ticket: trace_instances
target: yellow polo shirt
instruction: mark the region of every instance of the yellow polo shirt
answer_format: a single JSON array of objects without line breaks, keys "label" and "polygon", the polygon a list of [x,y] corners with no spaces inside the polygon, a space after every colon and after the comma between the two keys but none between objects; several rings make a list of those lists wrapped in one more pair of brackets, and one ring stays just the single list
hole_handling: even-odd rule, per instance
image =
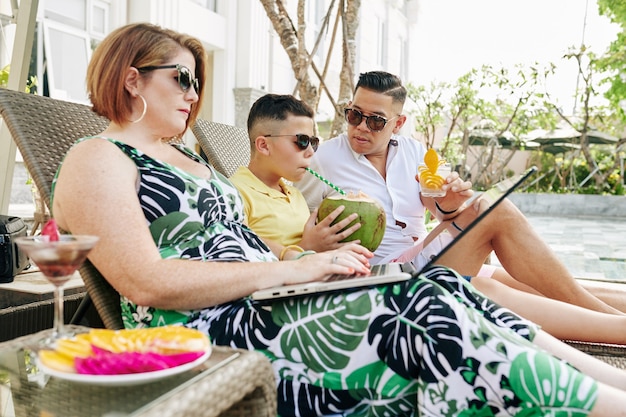
[{"label": "yellow polo shirt", "polygon": [[301,192],[281,179],[280,184],[284,193],[269,187],[260,180],[246,167],[240,167],[229,179],[239,191],[244,201],[244,210],[248,226],[261,237],[270,239],[283,245],[297,245],[301,240],[304,226],[310,215],[307,203]]}]

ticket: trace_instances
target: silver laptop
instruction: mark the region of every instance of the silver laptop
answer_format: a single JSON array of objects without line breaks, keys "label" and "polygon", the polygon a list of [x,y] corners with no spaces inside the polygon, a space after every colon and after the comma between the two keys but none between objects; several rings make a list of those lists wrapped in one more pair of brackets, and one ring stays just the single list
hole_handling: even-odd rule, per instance
[{"label": "silver laptop", "polygon": [[392,263],[376,265],[371,268],[371,274],[367,276],[343,275],[337,274],[331,276],[325,280],[299,284],[277,286],[256,291],[250,296],[256,300],[270,300],[309,294],[373,286],[404,281],[416,276],[422,271],[434,264],[460,239],[474,227],[502,201],[532,175],[538,168],[532,167],[523,173],[499,182],[483,193],[479,194],[474,198],[479,198],[487,202],[485,210],[468,225],[445,247],[425,265],[420,271],[411,262],[401,263]]}]

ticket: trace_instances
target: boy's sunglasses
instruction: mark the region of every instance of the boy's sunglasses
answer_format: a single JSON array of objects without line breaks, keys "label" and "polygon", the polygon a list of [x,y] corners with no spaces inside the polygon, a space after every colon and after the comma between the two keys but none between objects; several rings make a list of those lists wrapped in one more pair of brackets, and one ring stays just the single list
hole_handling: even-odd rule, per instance
[{"label": "boy's sunglasses", "polygon": [[359,126],[364,117],[366,121],[366,125],[371,131],[376,132],[383,130],[386,125],[389,121],[394,119],[399,116],[388,119],[376,115],[366,116],[361,112],[357,110],[350,108],[346,108],[344,112],[346,120],[350,125],[355,126]]},{"label": "boy's sunglasses", "polygon": [[310,144],[315,152],[318,148],[320,140],[317,136],[309,136],[305,134],[283,135],[272,135],[268,134],[263,136],[268,137],[296,137],[296,141],[294,142],[298,148],[298,149],[303,151],[307,149]]},{"label": "boy's sunglasses", "polygon": [[178,73],[177,76],[177,81],[183,92],[187,92],[192,85],[196,93],[199,93],[199,83],[198,79],[193,77],[190,69],[185,66],[178,64],[173,64],[171,65],[153,66],[149,66],[138,68],[138,71],[142,72],[146,72],[161,69],[176,69]]}]

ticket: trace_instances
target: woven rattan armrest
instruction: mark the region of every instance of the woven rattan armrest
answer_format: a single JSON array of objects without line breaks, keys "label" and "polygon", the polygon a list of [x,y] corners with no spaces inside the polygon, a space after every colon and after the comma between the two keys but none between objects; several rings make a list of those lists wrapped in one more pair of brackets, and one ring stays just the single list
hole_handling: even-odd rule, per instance
[{"label": "woven rattan armrest", "polygon": [[[108,120],[95,114],[89,106],[6,89],[0,89],[0,114],[9,129],[11,135],[23,157],[25,165],[47,207],[50,207],[51,187],[54,176],[64,156],[76,140],[82,137],[95,135],[103,131],[108,124]],[[112,329],[123,328],[119,295],[90,262],[86,261],[81,268],[80,272],[87,289],[90,298],[93,302],[106,327]]]},{"label": "woven rattan armrest", "polygon": [[159,405],[140,417],[164,417],[168,416],[203,417],[211,417],[215,416],[226,417],[273,417],[277,415],[276,394],[276,385],[273,371],[268,358],[256,351],[236,350],[226,347],[214,346],[214,352],[229,352],[238,351],[240,355],[237,360],[229,363],[218,372],[207,377],[197,382],[180,393]]},{"label": "woven rattan armrest", "polygon": [[622,345],[603,343],[583,342],[566,340],[565,342],[571,346],[614,366],[622,369],[626,369],[626,346]]}]

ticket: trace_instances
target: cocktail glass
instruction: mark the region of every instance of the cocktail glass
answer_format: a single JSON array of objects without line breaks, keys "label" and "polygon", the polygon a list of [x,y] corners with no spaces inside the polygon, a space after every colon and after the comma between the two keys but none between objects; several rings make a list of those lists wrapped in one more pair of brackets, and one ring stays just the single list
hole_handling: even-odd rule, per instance
[{"label": "cocktail glass", "polygon": [[445,179],[451,174],[451,165],[446,162],[442,162],[437,167],[436,172],[432,172],[429,168],[424,165],[419,167],[420,185],[422,197],[442,197],[446,195],[446,191],[441,189],[441,185],[445,184]]},{"label": "cocktail glass", "polygon": [[20,247],[39,268],[49,282],[54,285],[54,323],[51,335],[40,342],[44,346],[53,346],[58,339],[65,335],[63,325],[63,286],[71,277],[84,261],[90,251],[99,239],[97,236],[81,235],[60,235],[59,241],[51,241],[48,236],[39,236],[19,237],[15,239],[15,243]]}]

